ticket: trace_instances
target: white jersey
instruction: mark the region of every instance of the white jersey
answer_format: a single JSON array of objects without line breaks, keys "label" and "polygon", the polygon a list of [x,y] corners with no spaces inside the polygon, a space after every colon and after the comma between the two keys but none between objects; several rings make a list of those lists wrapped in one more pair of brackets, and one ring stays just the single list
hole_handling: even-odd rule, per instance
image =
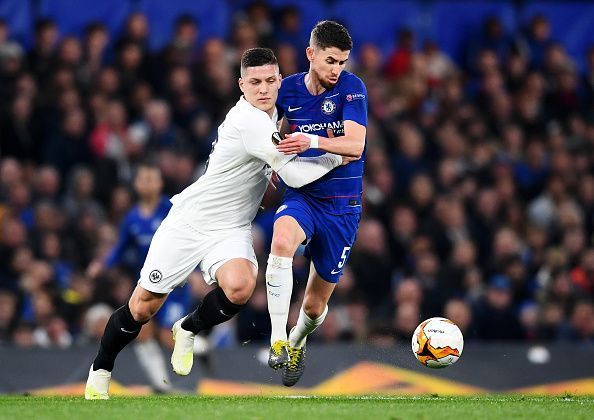
[{"label": "white jersey", "polygon": [[207,169],[202,177],[180,193],[172,197],[173,209],[180,212],[187,223],[200,232],[212,232],[249,227],[256,214],[270,179],[273,170],[278,171],[296,155],[285,155],[278,152],[272,140],[272,136],[277,130],[278,115],[275,108],[273,119],[265,112],[257,109],[242,97],[228,113],[224,121],[218,128],[218,135],[209,158]]}]

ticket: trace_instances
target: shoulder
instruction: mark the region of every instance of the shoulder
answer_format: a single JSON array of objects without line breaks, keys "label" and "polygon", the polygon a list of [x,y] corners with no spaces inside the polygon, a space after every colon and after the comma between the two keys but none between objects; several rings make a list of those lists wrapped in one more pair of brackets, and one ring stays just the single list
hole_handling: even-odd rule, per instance
[{"label": "shoulder", "polygon": [[344,70],[341,76],[341,82],[340,87],[343,91],[346,89],[361,89],[365,90],[365,85],[363,81],[356,75],[352,73]]},{"label": "shoulder", "polygon": [[283,85],[287,87],[291,86],[295,86],[301,83],[302,83],[304,75],[306,74],[305,72],[301,72],[282,78],[281,88]]},{"label": "shoulder", "polygon": [[281,86],[279,91],[279,95],[295,90],[298,86],[303,84],[303,81],[305,73],[304,72],[300,73],[297,73],[286,77],[282,79]]}]

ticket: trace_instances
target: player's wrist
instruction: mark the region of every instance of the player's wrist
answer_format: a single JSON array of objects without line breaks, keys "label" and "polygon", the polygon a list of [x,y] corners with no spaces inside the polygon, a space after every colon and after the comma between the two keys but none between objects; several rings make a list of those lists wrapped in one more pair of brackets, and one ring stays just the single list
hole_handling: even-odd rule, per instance
[{"label": "player's wrist", "polygon": [[298,135],[302,135],[306,137],[310,140],[310,144],[309,149],[318,149],[319,147],[319,137],[318,135],[306,133],[297,132],[292,134],[294,136]]}]

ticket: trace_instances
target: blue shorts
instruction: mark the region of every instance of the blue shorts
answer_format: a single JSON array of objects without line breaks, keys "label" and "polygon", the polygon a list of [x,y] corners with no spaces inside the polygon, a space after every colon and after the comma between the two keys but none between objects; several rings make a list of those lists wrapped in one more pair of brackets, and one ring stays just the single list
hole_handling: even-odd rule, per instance
[{"label": "blue shorts", "polygon": [[337,283],[348,260],[352,246],[355,240],[361,213],[333,214],[328,213],[324,205],[301,194],[293,193],[286,195],[284,201],[275,214],[275,221],[282,216],[291,216],[296,220],[306,234],[307,242],[304,255],[310,258],[318,274],[325,280],[331,283]]}]

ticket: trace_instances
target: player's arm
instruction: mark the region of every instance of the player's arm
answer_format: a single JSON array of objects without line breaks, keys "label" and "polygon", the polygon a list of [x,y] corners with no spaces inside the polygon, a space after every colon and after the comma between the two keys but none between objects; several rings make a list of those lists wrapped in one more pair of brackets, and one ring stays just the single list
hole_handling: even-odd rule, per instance
[{"label": "player's arm", "polygon": [[299,188],[312,182],[322,177],[336,167],[342,165],[342,156],[330,153],[327,153],[323,155],[315,157],[301,157],[296,155],[282,167],[275,170],[278,174],[288,186],[295,188]]},{"label": "player's arm", "polygon": [[345,135],[338,138],[332,137],[332,131],[328,130],[329,137],[324,137],[316,135],[304,133],[294,133],[285,137],[276,148],[281,152],[287,154],[296,154],[301,153],[311,148],[321,149],[328,152],[358,159],[361,157],[365,146],[366,127],[354,121],[344,120]]},{"label": "player's arm", "polygon": [[298,188],[314,181],[322,177],[336,167],[342,164],[342,157],[338,155],[327,153],[321,156],[315,157],[300,157],[294,154],[288,155],[282,153],[276,149],[273,136],[276,132],[276,127],[269,121],[256,119],[239,128],[244,145],[248,154],[257,158],[268,164],[274,171],[278,173],[285,183],[291,187]]}]

